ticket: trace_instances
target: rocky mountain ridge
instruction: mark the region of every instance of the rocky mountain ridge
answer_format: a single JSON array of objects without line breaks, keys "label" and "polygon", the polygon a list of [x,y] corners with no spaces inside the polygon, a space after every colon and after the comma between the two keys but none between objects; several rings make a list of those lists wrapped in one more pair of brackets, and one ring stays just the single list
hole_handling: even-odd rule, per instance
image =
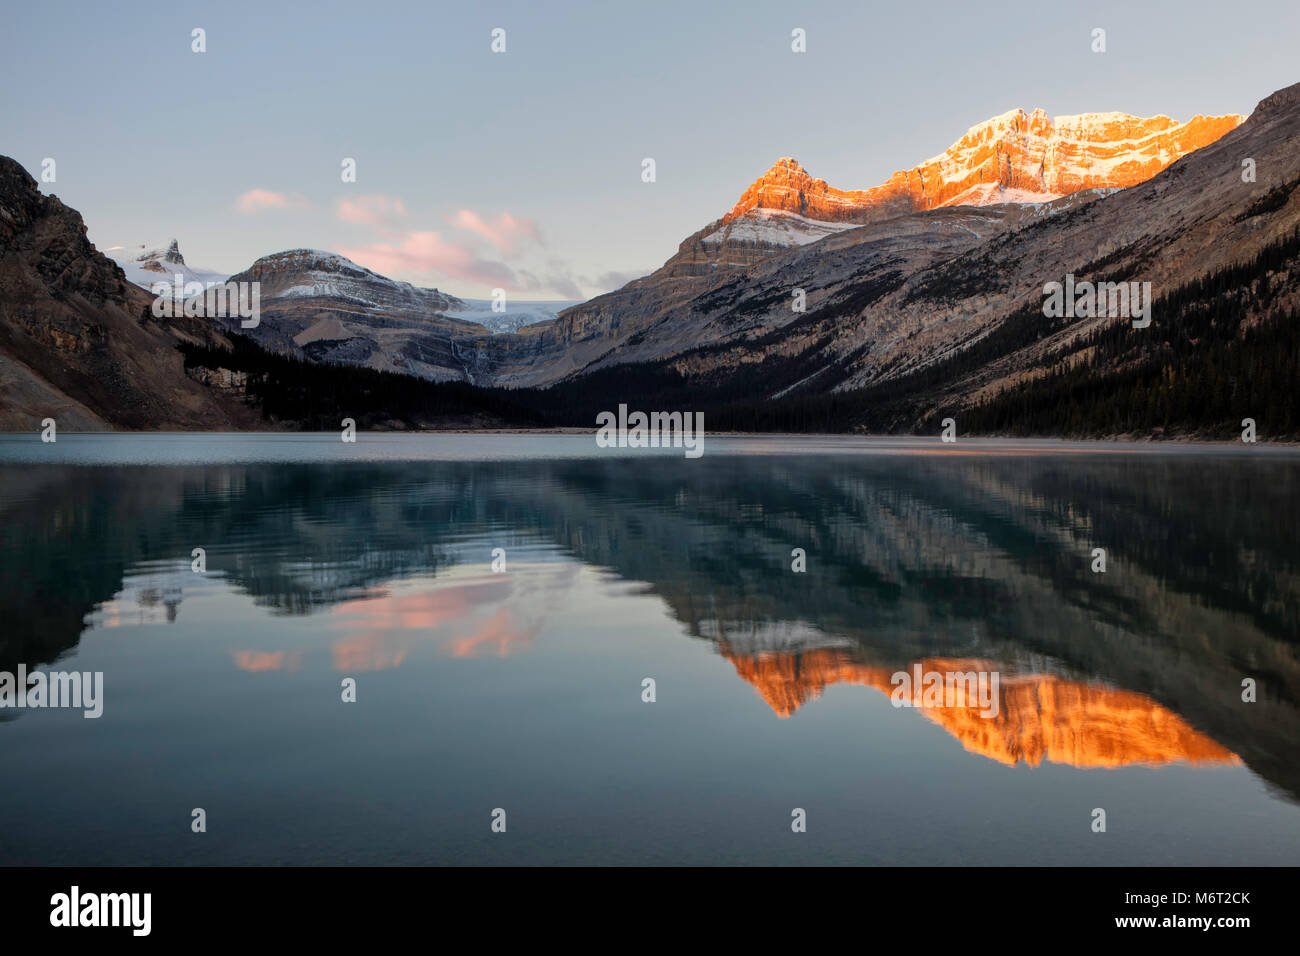
[{"label": "rocky mountain ridge", "polygon": [[958,205],[985,205],[1001,202],[1048,201],[1086,189],[1121,189],[1147,180],[1179,158],[1218,139],[1245,121],[1242,115],[1196,116],[1182,124],[1166,116],[1144,118],[1117,112],[1050,117],[1042,110],[1015,109],[972,127],[945,152],[894,176],[876,188],[845,192],[809,175],[794,158],[783,157],[753,183],[721,221],[727,223],[758,209],[777,210],[821,221],[859,223],[868,221],[871,211],[883,206],[896,213]]},{"label": "rocky mountain ridge", "polygon": [[[264,256],[229,281],[259,283],[261,310],[259,325],[243,333],[273,351],[304,356],[316,361],[332,362],[407,373],[435,381],[465,379],[452,342],[458,336],[488,333],[482,325],[448,317],[445,312],[464,309],[466,302],[448,294],[388,278],[336,254],[321,250],[295,249]],[[239,328],[238,318],[225,322],[232,332]]]},{"label": "rocky mountain ridge", "polygon": [[66,430],[208,428],[250,427],[256,420],[254,413],[218,389],[208,388],[186,375],[176,346],[179,341],[209,342],[220,337],[203,321],[182,318],[161,322],[150,315],[151,296],[127,280],[123,270],[89,243],[81,215],[54,196],[41,195],[35,180],[14,160],[0,156],[0,426],[8,430],[35,430],[44,418],[54,418],[58,427]]}]

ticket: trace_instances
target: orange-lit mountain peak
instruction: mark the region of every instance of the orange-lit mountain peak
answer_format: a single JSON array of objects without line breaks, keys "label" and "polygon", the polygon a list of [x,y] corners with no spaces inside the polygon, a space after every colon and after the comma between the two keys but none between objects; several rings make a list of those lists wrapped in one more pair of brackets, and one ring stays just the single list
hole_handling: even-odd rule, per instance
[{"label": "orange-lit mountain peak", "polygon": [[722,221],[729,222],[753,210],[784,212],[826,222],[854,222],[861,219],[864,211],[890,198],[877,190],[859,191],[842,191],[829,186],[825,180],[813,177],[792,157],[782,157],[758,178],[744,193]]},{"label": "orange-lit mountain peak", "polygon": [[1045,202],[1083,190],[1125,188],[1147,180],[1191,151],[1212,143],[1244,121],[1243,115],[1197,116],[1183,123],[1162,115],[1144,118],[1117,112],[1051,117],[1042,110],[1015,109],[973,126],[944,152],[908,170],[897,172],[882,185],[866,190],[842,191],[809,174],[794,158],[783,157],[754,182],[722,220],[723,225],[746,215],[783,212],[826,223],[864,223],[883,214],[898,214],[955,205],[986,205],[1004,202]]}]

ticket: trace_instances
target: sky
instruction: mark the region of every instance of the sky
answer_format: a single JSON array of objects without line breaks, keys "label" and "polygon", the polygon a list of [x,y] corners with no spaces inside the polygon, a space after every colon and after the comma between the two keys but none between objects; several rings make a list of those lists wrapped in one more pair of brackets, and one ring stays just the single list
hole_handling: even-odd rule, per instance
[{"label": "sky", "polygon": [[[1058,115],[1118,110],[1144,116],[1249,113],[1268,93],[1300,81],[1300,2],[948,3],[655,1],[439,2],[43,2],[6,5],[0,37],[0,154],[13,156],[40,181],[43,159],[55,159],[55,182],[40,185],[82,213],[98,248],[175,239],[190,265],[233,274],[270,252],[299,247],[329,249],[394,278],[480,299],[503,287],[512,299],[585,299],[659,267],[685,238],[728,210],[748,186],[781,156],[794,156],[812,174],[841,189],[866,189],[944,150],[973,125],[1017,107]],[[806,53],[791,52],[791,30],[806,31]],[[1093,53],[1092,30],[1106,29],[1106,53]],[[356,160],[356,182],[342,182],[343,159]],[[505,53],[491,51],[495,28],[505,30]],[[207,51],[193,52],[193,29],[202,28]],[[655,160],[655,182],[641,179],[645,158]]]}]

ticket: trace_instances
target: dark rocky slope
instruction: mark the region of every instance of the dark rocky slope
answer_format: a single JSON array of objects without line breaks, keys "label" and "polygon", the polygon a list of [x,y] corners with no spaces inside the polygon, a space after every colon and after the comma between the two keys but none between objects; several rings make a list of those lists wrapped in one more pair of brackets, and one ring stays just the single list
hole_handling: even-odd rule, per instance
[{"label": "dark rocky slope", "polygon": [[89,243],[82,217],[54,196],[42,196],[34,179],[14,160],[0,156],[0,429],[34,431],[47,416],[65,430],[238,428],[251,426],[257,419],[235,398],[186,376],[178,341],[217,341],[221,337],[202,319],[154,319],[149,294],[128,282],[121,269]]}]

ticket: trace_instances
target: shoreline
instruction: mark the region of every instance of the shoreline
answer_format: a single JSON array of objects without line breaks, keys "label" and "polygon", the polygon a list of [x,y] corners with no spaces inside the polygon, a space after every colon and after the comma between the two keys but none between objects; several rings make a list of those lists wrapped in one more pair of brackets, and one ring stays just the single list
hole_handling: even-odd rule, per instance
[{"label": "shoreline", "polygon": [[[749,439],[915,441],[960,445],[967,442],[1083,443],[1143,446],[1176,445],[1221,445],[1232,446],[1252,444],[1280,447],[1300,447],[1300,438],[1269,439],[1263,436],[1253,443],[1191,435],[1165,437],[1118,435],[1077,437],[1052,435],[1029,436],[996,434],[959,435],[955,442],[944,443],[937,435],[843,432],[770,432],[718,431],[705,433],[705,439]],[[544,428],[477,428],[411,429],[359,428],[357,433],[376,436],[431,437],[442,436],[595,436],[597,428],[567,427]],[[59,436],[112,436],[135,437],[158,436],[337,436],[338,430],[321,431],[290,429],[244,430],[128,430],[107,429],[94,431],[61,431]],[[0,430],[0,440],[23,437],[40,438],[39,429],[27,430]]]}]

